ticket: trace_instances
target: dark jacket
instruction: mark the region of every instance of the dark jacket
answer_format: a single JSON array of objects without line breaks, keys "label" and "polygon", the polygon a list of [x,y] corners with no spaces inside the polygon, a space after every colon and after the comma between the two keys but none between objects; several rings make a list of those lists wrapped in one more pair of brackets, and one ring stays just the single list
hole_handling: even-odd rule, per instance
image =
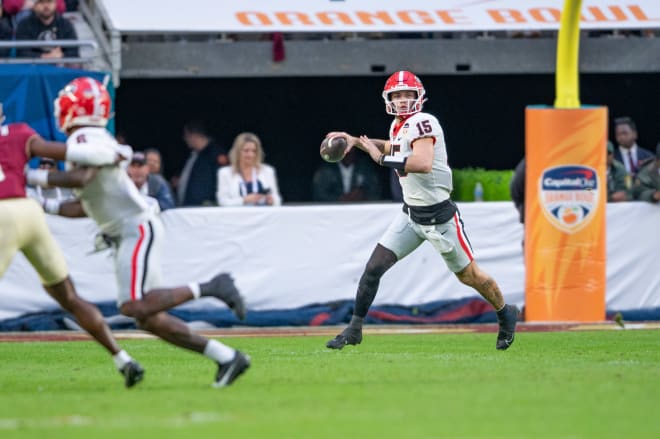
[{"label": "dark jacket", "polygon": [[[339,169],[340,163],[324,163],[316,172],[313,178],[313,200],[323,202],[340,201],[340,197],[344,194],[343,190],[342,177]],[[370,201],[382,199],[382,193],[380,179],[370,160],[361,156],[355,160],[355,166],[351,179],[350,191],[357,189],[362,191],[362,196],[351,201]]]},{"label": "dark jacket", "polygon": [[656,203],[653,196],[656,191],[660,191],[660,176],[658,173],[658,167],[656,159],[642,168],[638,173],[632,189],[634,199],[644,201]]},{"label": "dark jacket", "polygon": [[[74,27],[69,21],[56,13],[55,19],[48,25],[44,25],[33,12],[29,16],[19,22],[16,29],[16,40],[77,40],[77,36]],[[25,48],[17,50],[17,57],[23,57],[38,58],[44,53],[54,49],[51,47],[37,48]],[[62,48],[63,56],[72,58],[80,55],[77,47],[69,47],[67,48]]]},{"label": "dark jacket", "polygon": [[226,155],[226,151],[218,145],[211,139],[206,147],[200,151],[191,171],[181,206],[193,206],[216,205],[217,181],[217,171],[220,165],[218,161],[218,156],[222,155]]},{"label": "dark jacket", "polygon": [[628,199],[631,199],[626,181],[627,172],[624,165],[619,162],[618,160],[614,159],[611,165],[607,170],[607,201],[612,201],[611,197],[613,193],[623,191],[628,195]]},{"label": "dark jacket", "polygon": [[[12,38],[12,30],[10,25],[4,17],[0,17],[0,41],[10,41]],[[0,57],[8,57],[10,53],[11,49],[0,49]]]},{"label": "dark jacket", "polygon": [[170,188],[163,176],[156,174],[151,174],[147,176],[148,195],[156,199],[157,200],[161,211],[167,210],[175,207],[175,202]]},{"label": "dark jacket", "polygon": [[[637,145],[637,167],[638,171],[645,165],[650,161],[655,160],[655,155],[650,151],[646,149],[642,148]],[[614,158],[620,162],[625,166],[627,158],[622,157],[619,147],[614,147]]]}]

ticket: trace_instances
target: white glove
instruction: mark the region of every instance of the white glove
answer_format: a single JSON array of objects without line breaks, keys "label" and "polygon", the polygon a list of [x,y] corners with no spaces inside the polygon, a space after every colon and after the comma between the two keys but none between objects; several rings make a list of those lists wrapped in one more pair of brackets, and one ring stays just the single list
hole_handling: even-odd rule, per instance
[{"label": "white glove", "polygon": [[60,207],[61,203],[61,201],[56,199],[45,199],[42,204],[44,211],[47,213],[55,215],[59,214]]},{"label": "white glove", "polygon": [[48,177],[49,171],[45,169],[30,169],[25,172],[26,176],[27,184],[30,185],[35,186],[48,187]]}]

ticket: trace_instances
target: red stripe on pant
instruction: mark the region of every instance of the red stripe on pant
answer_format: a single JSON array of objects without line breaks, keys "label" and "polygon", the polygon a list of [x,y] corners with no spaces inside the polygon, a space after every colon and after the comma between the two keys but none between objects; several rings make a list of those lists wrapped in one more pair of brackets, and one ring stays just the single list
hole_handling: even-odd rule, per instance
[{"label": "red stripe on pant", "polygon": [[139,254],[143,243],[145,234],[144,225],[141,224],[139,227],[139,237],[135,247],[134,248],[131,261],[131,289],[130,294],[132,300],[136,300],[139,286],[137,284],[136,286],[138,274],[137,276]]},{"label": "red stripe on pant", "polygon": [[469,256],[470,262],[474,259],[472,251],[470,247],[465,240],[463,228],[461,222],[459,221],[458,212],[454,216],[454,223],[455,221],[457,235],[461,246],[465,252]]}]

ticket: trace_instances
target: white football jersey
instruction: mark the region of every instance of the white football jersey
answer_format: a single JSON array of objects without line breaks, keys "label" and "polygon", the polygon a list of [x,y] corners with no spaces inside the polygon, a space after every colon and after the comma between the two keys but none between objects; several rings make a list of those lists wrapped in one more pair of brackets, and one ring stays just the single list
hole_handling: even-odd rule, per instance
[{"label": "white football jersey", "polygon": [[405,173],[398,171],[400,183],[402,187],[404,201],[411,206],[427,206],[436,204],[448,199],[453,188],[452,173],[447,161],[447,154],[443,131],[437,119],[431,114],[421,112],[413,115],[398,125],[396,118],[392,123],[390,131],[391,155],[405,157],[411,155],[414,141],[421,138],[432,138],[434,142],[434,155],[431,173]]},{"label": "white football jersey", "polygon": [[[84,187],[75,190],[87,215],[95,221],[103,233],[113,236],[119,236],[124,225],[133,225],[149,218],[151,210],[146,201],[121,165],[115,163],[101,167],[95,178]],[[112,136],[104,128],[86,127],[76,130],[67,141],[67,145],[74,143],[79,146],[89,148],[97,153],[102,154],[106,153],[109,148],[125,156],[127,152],[125,148],[120,147]],[[77,165],[82,166],[90,165],[90,163],[78,162]]]}]

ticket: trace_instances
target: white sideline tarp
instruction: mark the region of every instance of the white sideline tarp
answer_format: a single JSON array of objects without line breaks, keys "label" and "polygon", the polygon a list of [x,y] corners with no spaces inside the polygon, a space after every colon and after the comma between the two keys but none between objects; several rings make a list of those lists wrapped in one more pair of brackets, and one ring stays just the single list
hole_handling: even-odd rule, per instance
[{"label": "white sideline tarp", "polygon": [[[232,272],[251,309],[291,309],[306,305],[354,298],[358,281],[370,253],[395,214],[402,208],[399,204],[346,205],[218,208],[211,207],[168,210],[162,214],[167,236],[162,259],[163,280],[166,286],[178,286],[193,281],[203,281],[220,271]],[[660,206],[646,203],[620,203],[607,205],[607,309],[625,310],[660,307]],[[523,229],[517,220],[517,212],[510,202],[460,203],[458,204],[478,263],[497,280],[508,301],[520,304],[524,302],[524,270],[521,244]],[[459,282],[428,243],[423,243],[421,247],[391,269],[383,278],[375,304],[413,305],[442,300],[476,296],[475,292]],[[90,219],[70,219],[48,215],[49,226],[65,254],[73,280],[80,294],[92,302],[115,301],[116,285],[110,252],[91,254],[96,227]],[[18,254],[0,284],[0,320],[57,307],[42,289],[36,274],[23,255]],[[212,299],[205,299],[186,306],[222,306]]]},{"label": "white sideline tarp", "polygon": [[[459,0],[349,0],[343,1],[321,0],[219,0],[139,0],[102,0],[114,28],[123,33],[175,33],[275,32],[422,32],[489,31],[524,30],[558,30],[564,0],[495,0],[481,1]],[[660,27],[660,2],[656,0],[583,0],[580,27],[584,29],[636,29]]]}]

